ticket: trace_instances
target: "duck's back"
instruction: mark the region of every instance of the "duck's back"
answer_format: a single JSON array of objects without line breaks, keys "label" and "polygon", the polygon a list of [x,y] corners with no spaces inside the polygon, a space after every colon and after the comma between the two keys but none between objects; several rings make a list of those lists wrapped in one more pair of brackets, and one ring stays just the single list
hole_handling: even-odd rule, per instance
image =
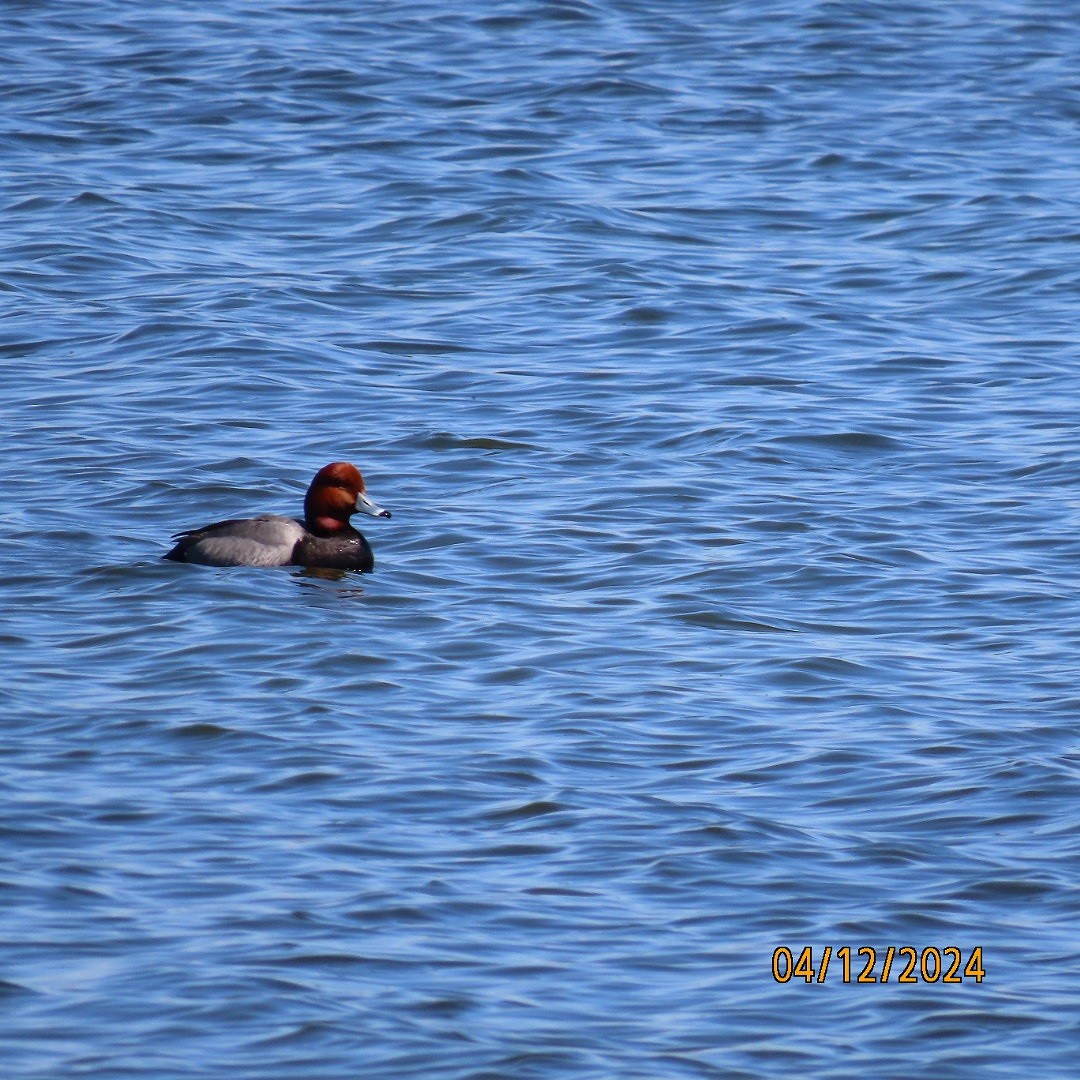
[{"label": "duck's back", "polygon": [[308,535],[307,530],[296,519],[275,515],[264,515],[251,519],[223,521],[178,534],[176,545],[163,557],[176,561],[216,566],[275,566],[288,564],[293,561],[293,554],[299,542]]}]

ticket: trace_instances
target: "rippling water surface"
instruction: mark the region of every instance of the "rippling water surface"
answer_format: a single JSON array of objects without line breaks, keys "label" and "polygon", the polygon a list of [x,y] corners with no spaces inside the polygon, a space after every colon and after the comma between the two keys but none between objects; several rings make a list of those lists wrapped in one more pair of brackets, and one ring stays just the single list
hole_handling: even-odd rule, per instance
[{"label": "rippling water surface", "polygon": [[[0,14],[0,395],[5,420],[0,878],[1,1051],[8,1077],[517,1078],[1073,1075],[1077,1037],[1077,767],[1080,468],[1077,451],[1080,27],[1068,5],[1044,2],[546,0],[143,4],[7,3]],[[378,559],[374,576],[184,566],[160,561],[176,529],[263,511],[295,513],[317,467],[353,459],[394,520],[365,525]],[[777,983],[771,961],[777,948],[827,947],[981,948],[985,978],[869,986],[829,973]]]}]

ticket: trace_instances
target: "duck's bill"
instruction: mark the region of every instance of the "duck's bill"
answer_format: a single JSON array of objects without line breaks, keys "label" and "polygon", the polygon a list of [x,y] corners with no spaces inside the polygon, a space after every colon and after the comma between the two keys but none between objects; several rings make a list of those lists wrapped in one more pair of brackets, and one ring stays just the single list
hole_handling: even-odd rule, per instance
[{"label": "duck's bill", "polygon": [[391,518],[391,513],[375,504],[365,493],[359,493],[357,497],[356,506],[357,511],[374,517],[387,518]]}]

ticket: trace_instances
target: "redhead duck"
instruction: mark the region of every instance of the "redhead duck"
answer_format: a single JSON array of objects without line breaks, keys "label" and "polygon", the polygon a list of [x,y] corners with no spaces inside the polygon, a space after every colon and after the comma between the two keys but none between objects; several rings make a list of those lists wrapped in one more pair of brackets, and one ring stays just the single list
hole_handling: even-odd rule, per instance
[{"label": "redhead duck", "polygon": [[219,566],[263,566],[296,565],[324,568],[372,571],[374,564],[372,549],[365,537],[350,525],[349,519],[355,511],[376,517],[391,518],[390,512],[379,507],[367,496],[363,477],[353,464],[337,462],[325,466],[316,474],[305,496],[303,520],[275,515],[262,515],[251,519],[223,521],[174,534],[176,545],[163,557],[174,561]]}]

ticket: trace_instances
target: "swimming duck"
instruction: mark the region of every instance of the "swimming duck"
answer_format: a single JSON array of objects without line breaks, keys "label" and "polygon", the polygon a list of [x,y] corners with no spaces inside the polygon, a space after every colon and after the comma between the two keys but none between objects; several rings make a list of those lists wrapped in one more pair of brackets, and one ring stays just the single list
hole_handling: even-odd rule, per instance
[{"label": "swimming duck", "polygon": [[391,518],[390,512],[379,507],[368,497],[362,476],[354,465],[336,461],[319,470],[305,495],[303,520],[268,514],[249,519],[223,521],[174,534],[176,545],[163,557],[170,560],[216,566],[266,566],[295,565],[371,572],[374,566],[373,552],[367,539],[349,524],[351,514],[358,512],[381,518]]}]

